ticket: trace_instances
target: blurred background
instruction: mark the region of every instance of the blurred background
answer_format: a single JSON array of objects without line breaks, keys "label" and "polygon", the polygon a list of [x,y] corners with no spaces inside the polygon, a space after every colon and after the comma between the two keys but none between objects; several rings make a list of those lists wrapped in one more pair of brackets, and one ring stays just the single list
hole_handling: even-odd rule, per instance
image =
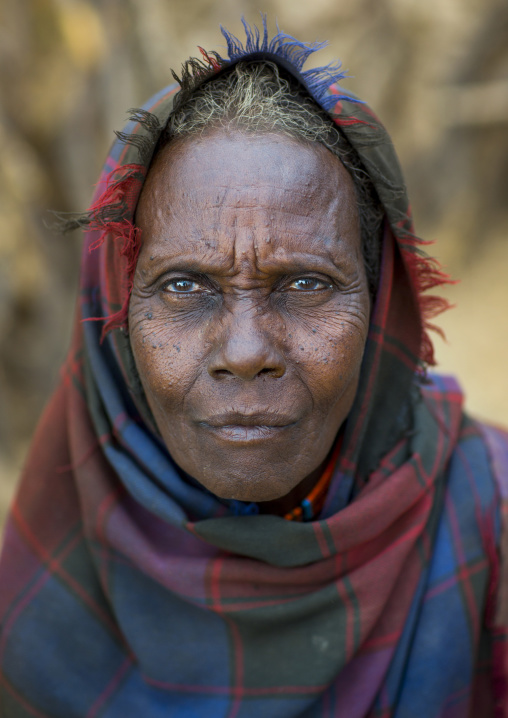
[{"label": "blurred background", "polygon": [[0,0],[0,523],[39,415],[55,383],[68,344],[76,292],[81,239],[79,233],[61,238],[45,228],[49,210],[74,211],[86,209],[114,130],[122,127],[127,109],[142,104],[150,95],[171,81],[170,68],[178,69],[187,56],[198,54],[197,46],[224,51],[219,22],[243,37],[240,16],[257,23],[260,10],[267,12],[272,31],[277,20],[282,30],[305,40],[329,40],[314,65],[340,57],[352,77],[344,84],[371,104],[391,133],[406,173],[419,235],[437,241],[431,251],[461,283],[446,292],[457,306],[439,319],[449,341],[436,340],[439,370],[457,374],[465,389],[471,413],[508,425],[508,320],[508,3],[504,0],[193,0]]}]

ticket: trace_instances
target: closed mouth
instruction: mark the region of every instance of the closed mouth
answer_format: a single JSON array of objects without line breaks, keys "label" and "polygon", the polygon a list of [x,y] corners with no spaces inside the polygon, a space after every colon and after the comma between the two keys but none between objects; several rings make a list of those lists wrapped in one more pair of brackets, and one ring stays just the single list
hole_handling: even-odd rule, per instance
[{"label": "closed mouth", "polygon": [[252,412],[248,414],[239,412],[228,412],[216,414],[197,422],[201,425],[216,428],[238,427],[279,428],[284,428],[296,423],[295,417],[283,414],[270,412]]},{"label": "closed mouth", "polygon": [[228,412],[213,415],[204,420],[198,422],[199,426],[212,432],[218,438],[235,443],[249,443],[273,438],[297,423],[294,417],[283,414],[276,414],[272,412],[254,412],[247,414],[239,412]]},{"label": "closed mouth", "polygon": [[229,441],[240,443],[253,442],[272,439],[287,429],[294,425],[294,423],[283,425],[265,425],[239,424],[213,425],[205,422],[201,422],[201,426],[210,431],[219,438]]}]

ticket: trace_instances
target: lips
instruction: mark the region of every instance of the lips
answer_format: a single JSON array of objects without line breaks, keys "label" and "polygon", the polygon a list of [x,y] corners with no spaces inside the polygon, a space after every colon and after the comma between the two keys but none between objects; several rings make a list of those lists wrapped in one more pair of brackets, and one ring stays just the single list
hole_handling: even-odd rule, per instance
[{"label": "lips", "polygon": [[297,420],[294,416],[272,412],[260,411],[246,414],[241,412],[231,412],[214,414],[198,422],[201,427],[209,431],[219,439],[237,444],[264,441],[274,438],[296,424]]},{"label": "lips", "polygon": [[256,427],[285,427],[296,422],[295,417],[286,414],[263,411],[249,412],[248,414],[243,412],[234,411],[223,413],[214,414],[197,423],[217,428],[231,426]]}]

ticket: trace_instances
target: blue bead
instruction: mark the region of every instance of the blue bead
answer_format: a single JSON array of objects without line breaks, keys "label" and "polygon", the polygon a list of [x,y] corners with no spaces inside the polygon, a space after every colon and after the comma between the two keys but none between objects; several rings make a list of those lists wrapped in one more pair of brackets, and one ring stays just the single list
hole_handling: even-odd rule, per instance
[{"label": "blue bead", "polygon": [[303,513],[303,517],[306,521],[313,518],[313,508],[311,503],[308,499],[304,499],[301,504],[302,509]]}]

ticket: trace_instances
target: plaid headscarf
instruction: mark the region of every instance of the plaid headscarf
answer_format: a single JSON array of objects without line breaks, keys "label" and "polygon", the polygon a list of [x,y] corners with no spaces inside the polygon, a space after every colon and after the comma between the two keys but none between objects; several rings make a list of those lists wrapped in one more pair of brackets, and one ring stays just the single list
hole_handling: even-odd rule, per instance
[{"label": "plaid headscarf", "polygon": [[246,46],[226,32],[229,58],[203,52],[203,62],[193,64],[197,85],[241,60],[274,61],[294,76],[332,117],[358,153],[386,211],[381,274],[355,403],[344,426],[343,441],[323,510],[315,520],[299,524],[271,515],[235,516],[226,504],[181,475],[162,443],[141,390],[126,331],[127,308],[140,239],[132,217],[156,143],[172,109],[177,86],[163,90],[135,114],[109,153],[91,210],[75,222],[86,227],[80,295],[73,341],[60,383],[40,423],[7,526],[0,568],[0,717],[5,718],[155,718],[173,716],[217,718],[361,718],[368,717],[439,718],[507,716],[506,620],[508,603],[500,576],[501,499],[508,496],[508,436],[481,426],[463,415],[461,392],[452,379],[426,377],[423,364],[433,362],[426,322],[444,303],[421,292],[445,281],[414,235],[403,179],[388,135],[368,106],[341,91],[337,66],[303,72],[303,61],[316,48],[279,33],[272,41],[247,27]]}]

